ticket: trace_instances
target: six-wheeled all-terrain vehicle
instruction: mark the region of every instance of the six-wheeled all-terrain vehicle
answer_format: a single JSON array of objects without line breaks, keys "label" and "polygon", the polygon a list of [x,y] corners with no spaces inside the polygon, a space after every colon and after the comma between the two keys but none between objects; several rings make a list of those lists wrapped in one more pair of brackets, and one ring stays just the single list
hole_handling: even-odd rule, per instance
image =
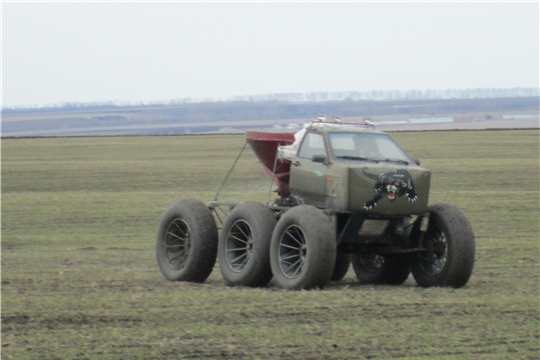
[{"label": "six-wheeled all-terrain vehicle", "polygon": [[[233,286],[264,287],[273,279],[276,285],[285,289],[302,289],[323,288],[328,282],[341,280],[347,272],[351,263],[359,282],[369,284],[401,285],[412,274],[417,283],[424,287],[437,286],[462,287],[468,282],[474,266],[475,252],[474,234],[470,223],[462,211],[453,205],[444,203],[428,205],[431,173],[408,156],[388,135],[362,124],[315,121],[297,133],[252,131],[246,133],[246,143],[225,179],[224,184],[248,143],[272,179],[267,204],[255,202],[221,203],[216,198],[207,204],[193,199],[182,200],[172,205],[164,214],[158,230],[156,249],[157,262],[165,278],[172,281],[204,282],[210,274],[217,258],[222,275],[227,284]],[[270,197],[272,187],[276,186],[277,199],[271,204]]]}]

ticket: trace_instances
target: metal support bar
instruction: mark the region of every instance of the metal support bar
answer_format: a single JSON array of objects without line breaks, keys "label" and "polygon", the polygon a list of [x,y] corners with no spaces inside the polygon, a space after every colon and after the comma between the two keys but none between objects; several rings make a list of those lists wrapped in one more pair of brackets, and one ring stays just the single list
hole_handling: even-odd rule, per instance
[{"label": "metal support bar", "polygon": [[[220,210],[225,219],[228,215],[228,213],[224,210],[221,208],[220,204],[214,202],[210,208],[211,210],[215,215],[221,226],[223,225],[224,221],[221,217],[220,214]],[[217,227],[220,228],[220,226]]]},{"label": "metal support bar", "polygon": [[223,225],[223,221],[220,216],[216,208],[212,208],[212,211],[215,215],[221,225]]},{"label": "metal support bar", "polygon": [[423,216],[421,220],[420,229],[420,231],[425,232],[427,231],[429,225],[430,213],[428,212],[426,212]]},{"label": "metal support bar", "polygon": [[273,167],[272,176],[270,183],[266,205],[269,206],[270,204],[270,200],[272,188],[272,185],[275,179],[275,174],[277,163],[278,158],[279,154],[279,147],[276,152],[276,154]]},{"label": "metal support bar", "polygon": [[382,255],[383,254],[405,254],[410,253],[425,252],[428,251],[424,248],[407,248],[403,249],[397,248],[390,248],[386,249],[382,248],[377,250],[377,253]]},{"label": "metal support bar", "polygon": [[225,184],[233,170],[240,157],[242,154],[248,143],[246,141],[240,152],[236,158],[233,164],[230,169],[221,185],[216,194],[213,200],[213,201],[217,201],[217,198],[218,196]]}]

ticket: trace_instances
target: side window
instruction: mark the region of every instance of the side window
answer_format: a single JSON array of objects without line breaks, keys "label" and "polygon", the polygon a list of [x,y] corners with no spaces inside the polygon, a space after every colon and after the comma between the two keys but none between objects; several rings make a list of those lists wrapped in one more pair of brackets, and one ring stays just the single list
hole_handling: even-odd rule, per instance
[{"label": "side window", "polygon": [[298,153],[298,157],[310,159],[315,155],[321,155],[326,156],[326,152],[325,149],[323,136],[320,134],[309,132],[307,132],[304,138],[300,149]]}]

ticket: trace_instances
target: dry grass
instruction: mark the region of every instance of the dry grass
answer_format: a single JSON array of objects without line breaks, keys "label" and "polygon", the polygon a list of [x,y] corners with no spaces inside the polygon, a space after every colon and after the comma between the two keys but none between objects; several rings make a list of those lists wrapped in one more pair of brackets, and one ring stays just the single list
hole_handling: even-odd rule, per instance
[{"label": "dry grass", "polygon": [[[2,357],[6,359],[158,359],[181,358],[257,358],[338,359],[350,358],[531,359],[540,357],[539,304],[539,131],[438,132],[393,134],[401,145],[433,172],[431,202],[451,202],[462,208],[472,222],[477,238],[477,257],[473,277],[464,289],[425,289],[417,287],[412,278],[400,287],[359,286],[351,270],[344,280],[321,291],[286,292],[271,285],[264,289],[240,289],[224,286],[218,267],[204,284],[173,283],[165,281],[156,266],[153,249],[155,234],[162,213],[178,198],[193,197],[205,201],[211,200],[243,143],[242,136],[133,137],[2,140]],[[245,153],[221,200],[253,199],[265,202],[269,180],[251,152]]]}]

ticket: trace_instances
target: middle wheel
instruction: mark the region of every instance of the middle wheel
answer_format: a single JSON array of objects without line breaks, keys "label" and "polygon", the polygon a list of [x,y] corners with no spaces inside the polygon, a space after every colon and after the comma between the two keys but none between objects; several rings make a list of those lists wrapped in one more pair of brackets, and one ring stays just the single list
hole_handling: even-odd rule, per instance
[{"label": "middle wheel", "polygon": [[388,257],[377,254],[374,252],[368,252],[366,253],[355,253],[351,255],[353,268],[358,280],[363,284],[399,285],[404,283],[410,274],[408,258],[404,257]]},{"label": "middle wheel", "polygon": [[273,212],[261,203],[253,202],[245,202],[236,206],[227,217],[219,234],[218,255],[219,264],[222,275],[227,284],[231,286],[263,287],[267,285],[272,278],[269,256],[269,250],[272,233],[277,221]]},{"label": "middle wheel", "polygon": [[299,205],[286,212],[277,223],[272,238],[270,249],[270,261],[275,283],[282,288],[295,290],[302,289],[323,288],[329,282],[333,272],[336,260],[336,248],[335,233],[328,217],[324,212],[312,206],[304,205]]}]

